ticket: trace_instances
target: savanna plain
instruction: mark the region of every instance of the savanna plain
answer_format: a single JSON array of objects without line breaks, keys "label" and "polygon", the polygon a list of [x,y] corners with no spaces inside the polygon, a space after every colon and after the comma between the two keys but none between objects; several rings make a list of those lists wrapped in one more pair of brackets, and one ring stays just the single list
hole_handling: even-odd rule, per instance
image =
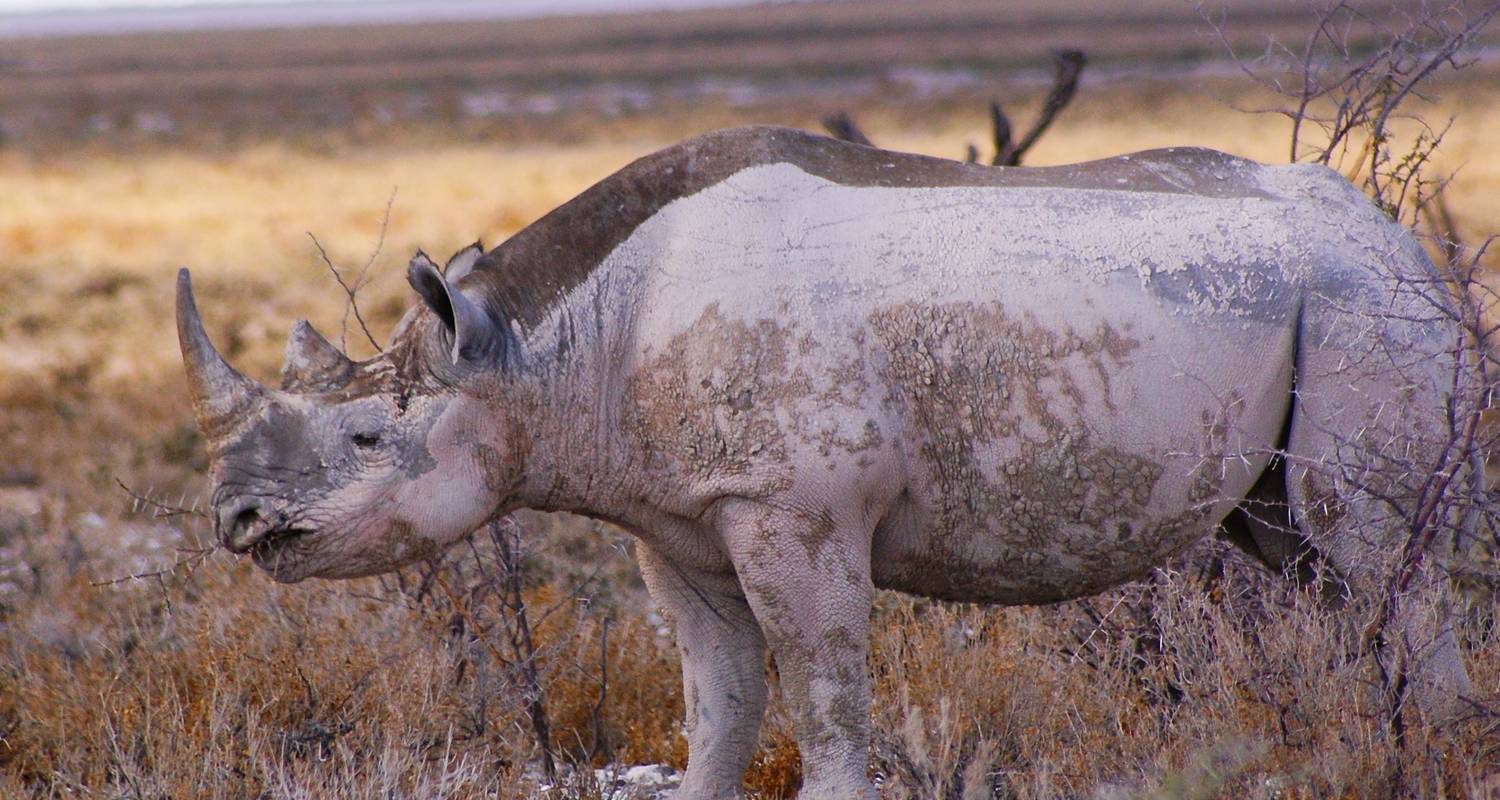
[{"label": "savanna plain", "polygon": [[[764,121],[816,129],[821,115],[844,107],[881,146],[955,158],[990,135],[985,100],[997,95],[1020,122],[1036,112],[1046,81],[984,81],[947,90],[868,90],[856,96],[653,105],[620,113],[550,109],[508,128],[394,122],[375,134],[305,128],[297,136],[193,137],[190,131],[117,145],[104,136],[0,146],[0,792],[5,797],[627,797],[611,793],[609,773],[644,764],[685,765],[677,657],[668,631],[649,605],[621,530],[582,518],[519,513],[513,527],[483,531],[436,562],[383,578],[280,586],[213,545],[204,512],[206,455],[192,421],[171,315],[174,269],[190,265],[211,336],[243,372],[273,384],[290,323],[304,317],[354,356],[368,356],[411,301],[403,266],[416,247],[444,256],[477,239],[492,245],[637,156],[713,127]],[[1407,707],[1394,734],[1368,661],[1339,652],[1359,613],[1333,613],[1211,537],[1150,578],[1099,597],[1039,608],[985,608],[881,595],[872,627],[873,766],[888,797],[1500,797],[1500,636],[1494,580],[1465,583],[1460,641],[1479,696],[1472,712],[1438,725]],[[1287,160],[1287,120],[1253,111],[1278,101],[1233,71],[1136,72],[1086,74],[1076,99],[1027,157],[1027,165],[1066,163],[1159,146],[1202,145],[1269,162]],[[1500,79],[1484,62],[1438,81],[1415,109],[1430,120],[1455,120],[1430,169],[1454,175],[1446,198],[1456,229],[1475,240],[1500,231]],[[753,798],[795,797],[799,771],[789,720],[774,700],[746,783]],[[358,316],[331,270],[357,289]]]}]

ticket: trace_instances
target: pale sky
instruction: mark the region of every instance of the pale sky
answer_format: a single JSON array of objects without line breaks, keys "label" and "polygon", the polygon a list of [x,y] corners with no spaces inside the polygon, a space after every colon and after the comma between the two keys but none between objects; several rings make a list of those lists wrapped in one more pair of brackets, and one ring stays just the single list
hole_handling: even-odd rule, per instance
[{"label": "pale sky", "polygon": [[[90,10],[106,8],[132,8],[188,6],[233,5],[262,4],[269,2],[284,2],[284,0],[0,0],[0,13],[15,12],[80,10]],[[361,0],[326,0],[330,2],[361,2]]]},{"label": "pale sky", "polygon": [[744,5],[756,2],[796,2],[800,0],[0,0],[0,40],[44,36],[305,26],[388,24],[424,21],[454,21]]},{"label": "pale sky", "polygon": [[[299,0],[0,0],[0,13],[113,9],[125,10],[134,9],[183,7],[196,8],[216,6],[285,5]],[[747,4],[751,0],[511,0],[507,4],[487,3],[487,5],[513,5],[518,13],[532,9],[553,9],[563,13],[589,11],[622,10],[641,8],[684,8],[723,5]],[[315,4],[382,5],[381,0],[315,0]]]}]

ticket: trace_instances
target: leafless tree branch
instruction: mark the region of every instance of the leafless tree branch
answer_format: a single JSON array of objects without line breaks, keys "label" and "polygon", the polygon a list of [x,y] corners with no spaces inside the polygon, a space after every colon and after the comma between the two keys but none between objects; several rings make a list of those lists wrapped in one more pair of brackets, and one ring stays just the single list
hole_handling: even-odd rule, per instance
[{"label": "leafless tree branch", "polygon": [[[1013,140],[1013,130],[1009,119],[998,100],[992,100],[989,107],[994,154],[989,162],[993,165],[1018,166],[1026,152],[1036,143],[1075,96],[1080,75],[1087,62],[1085,54],[1078,49],[1061,49],[1052,52],[1054,73],[1052,86],[1036,119],[1026,134],[1018,141]],[[821,122],[830,135],[838,139],[868,146],[875,146],[846,111],[838,111],[823,117]],[[966,146],[965,162],[978,163],[978,149],[971,143]]]},{"label": "leafless tree branch", "polygon": [[[1000,147],[1000,130],[997,121],[995,138],[997,150],[992,163],[996,165],[1016,166],[1020,164],[1024,155],[1046,131],[1076,94],[1079,78],[1087,62],[1085,54],[1077,49],[1055,50],[1052,55],[1054,68],[1053,85],[1035,122],[1018,143],[1007,147]],[[991,104],[992,120],[1004,121],[1004,115],[999,113],[999,106],[997,102]],[[1009,125],[1007,121],[1005,127],[1006,139],[1009,139]]]},{"label": "leafless tree branch", "polygon": [[92,587],[106,587],[134,581],[155,580],[165,589],[165,578],[180,573],[190,575],[215,552],[215,547],[209,546],[176,548],[176,552],[182,554],[173,563],[165,567],[145,572],[134,573],[116,578],[89,582]]},{"label": "leafless tree branch", "polygon": [[309,232],[307,234],[316,248],[321,259],[330,273],[344,291],[347,299],[345,323],[342,327],[340,337],[340,349],[347,351],[347,313],[351,310],[361,330],[373,348],[382,353],[383,349],[372,335],[360,311],[357,301],[357,293],[364,286],[357,281],[352,285],[346,281],[332,261],[322,244],[313,233]]},{"label": "leafless tree branch", "polygon": [[168,518],[178,516],[192,516],[204,519],[209,519],[208,515],[201,510],[163,502],[141,493],[133,489],[116,477],[115,482],[132,500],[135,509],[147,508],[151,509],[153,518]]}]

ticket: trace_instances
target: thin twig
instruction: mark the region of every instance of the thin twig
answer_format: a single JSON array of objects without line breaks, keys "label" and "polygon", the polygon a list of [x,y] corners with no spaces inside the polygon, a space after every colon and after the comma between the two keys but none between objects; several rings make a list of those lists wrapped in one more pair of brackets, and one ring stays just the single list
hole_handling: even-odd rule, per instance
[{"label": "thin twig", "polygon": [[1015,151],[1011,124],[998,99],[990,101],[989,110],[994,153],[991,164],[1009,164],[1008,160]]},{"label": "thin twig", "polygon": [[215,552],[215,547],[175,548],[176,552],[184,554],[167,567],[146,572],[136,573],[112,579],[89,582],[92,587],[106,587],[132,581],[155,579],[159,581],[186,568],[189,575]]},{"label": "thin twig", "polygon": [[1046,131],[1075,95],[1080,75],[1087,62],[1085,54],[1078,49],[1062,49],[1053,52],[1054,79],[1053,85],[1043,104],[1041,112],[1026,135],[1007,153],[997,152],[994,163],[998,165],[1019,165],[1024,155]]},{"label": "thin twig", "polygon": [[602,745],[604,713],[608,690],[608,635],[610,619],[606,616],[602,621],[600,633],[599,667],[600,671],[598,696],[590,711],[590,719],[593,739],[589,754],[589,762],[598,754]]},{"label": "thin twig", "polygon": [[164,503],[135,491],[118,478],[115,478],[117,485],[131,497],[137,508],[144,506],[153,509],[153,517],[158,519],[179,516],[193,516],[204,519],[210,519],[207,514],[197,509]]},{"label": "thin twig", "polygon": [[[1037,142],[1075,95],[1080,75],[1087,62],[1083,51],[1075,49],[1053,50],[1054,81],[1038,116],[1025,136],[1018,141],[1013,140],[1012,126],[998,100],[992,100],[989,106],[994,153],[990,165],[1017,166],[1026,152]],[[867,146],[875,146],[846,111],[838,111],[822,117],[821,124],[835,138]],[[978,163],[978,149],[971,143],[966,146],[965,162]]]},{"label": "thin twig", "polygon": [[490,523],[488,533],[499,547],[506,574],[506,601],[510,608],[510,641],[512,653],[521,669],[529,702],[530,719],[536,741],[542,751],[544,771],[549,782],[556,783],[556,767],[551,745],[550,727],[537,668],[537,652],[527,618],[521,578],[520,526],[511,518],[507,523],[508,531],[502,531],[502,522]]},{"label": "thin twig", "polygon": [[[383,348],[375,339],[371,333],[359,309],[356,298],[359,286],[352,286],[346,282],[317,238],[313,233],[309,232],[307,234],[315,246],[324,264],[344,291],[347,297],[347,309],[351,309],[360,327],[370,344],[379,352],[383,352]],[[340,337],[340,348],[347,351],[347,325],[345,325]]]},{"label": "thin twig", "polygon": [[356,278],[355,285],[357,290],[367,285],[366,275],[381,253],[387,233],[392,209],[399,187],[393,187],[383,211],[380,229],[375,247]]}]

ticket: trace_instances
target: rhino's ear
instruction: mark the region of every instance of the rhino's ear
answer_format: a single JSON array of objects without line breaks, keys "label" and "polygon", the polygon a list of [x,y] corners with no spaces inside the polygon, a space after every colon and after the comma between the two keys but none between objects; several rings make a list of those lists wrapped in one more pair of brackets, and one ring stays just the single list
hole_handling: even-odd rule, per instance
[{"label": "rhino's ear", "polygon": [[484,250],[481,242],[477,240],[475,242],[455,253],[446,263],[443,270],[444,277],[448,283],[456,285],[459,280],[471,272],[475,265],[484,254]]},{"label": "rhino's ear", "polygon": [[435,265],[423,252],[418,251],[408,265],[408,281],[424,302],[442,322],[447,329],[453,342],[451,360],[455,365],[461,362],[480,363],[492,362],[502,356],[506,333],[487,312],[444,278]]},{"label": "rhino's ear", "polygon": [[284,391],[328,391],[337,388],[347,382],[354,369],[354,363],[323,337],[305,320],[298,320],[293,326],[289,335],[281,373],[281,386]]}]

